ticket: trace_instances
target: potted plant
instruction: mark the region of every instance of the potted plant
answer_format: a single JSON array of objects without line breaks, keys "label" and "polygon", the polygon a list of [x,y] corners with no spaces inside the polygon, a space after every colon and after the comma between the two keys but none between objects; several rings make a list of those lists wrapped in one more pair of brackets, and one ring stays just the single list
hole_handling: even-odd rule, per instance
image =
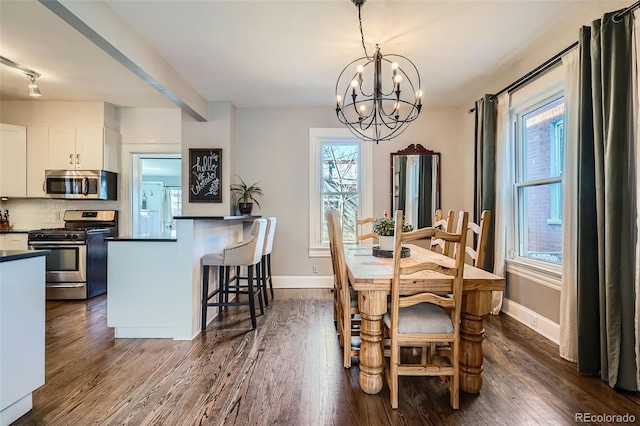
[{"label": "potted plant", "polygon": [[[379,236],[379,250],[385,250],[392,251],[394,247],[394,242],[395,220],[392,218],[385,217],[377,219],[373,222],[372,231]],[[409,232],[413,230],[413,225],[407,224],[403,221],[402,232]]]},{"label": "potted plant", "polygon": [[253,203],[254,201],[260,208],[260,204],[256,198],[258,196],[263,196],[262,189],[258,185],[259,181],[251,185],[247,185],[238,175],[234,175],[239,179],[241,183],[233,184],[231,186],[231,191],[237,195],[237,206],[240,214],[245,215],[251,214]]}]

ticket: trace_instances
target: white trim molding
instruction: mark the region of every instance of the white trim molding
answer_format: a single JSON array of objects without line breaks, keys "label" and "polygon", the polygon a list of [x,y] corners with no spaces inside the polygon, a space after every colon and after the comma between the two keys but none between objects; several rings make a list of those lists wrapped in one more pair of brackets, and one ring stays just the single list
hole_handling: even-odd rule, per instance
[{"label": "white trim molding", "polygon": [[557,344],[559,343],[559,324],[555,323],[547,318],[528,308],[506,298],[503,301],[502,311],[509,316],[548,339]]},{"label": "white trim molding", "polygon": [[313,289],[324,288],[329,289],[333,288],[333,276],[273,276],[273,284],[274,288],[291,289]]},{"label": "white trim molding", "polygon": [[550,265],[546,269],[532,264],[511,259],[506,262],[507,263],[506,272],[515,275],[536,283],[559,291],[561,290],[561,282],[562,278],[561,271],[552,270]]},{"label": "white trim molding", "polygon": [[363,141],[357,138],[347,128],[309,128],[309,212],[309,257],[328,257],[328,243],[322,244],[321,214],[322,208],[322,202],[319,190],[322,170],[321,159],[321,149],[323,143],[355,143],[359,144],[360,205],[359,210],[361,217],[371,217],[373,213],[373,160],[372,143]]}]

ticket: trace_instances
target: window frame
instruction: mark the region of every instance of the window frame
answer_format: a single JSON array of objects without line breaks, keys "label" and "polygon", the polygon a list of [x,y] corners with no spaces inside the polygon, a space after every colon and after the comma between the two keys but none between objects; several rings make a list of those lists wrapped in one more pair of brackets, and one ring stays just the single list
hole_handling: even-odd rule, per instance
[{"label": "window frame", "polygon": [[[523,148],[522,144],[524,131],[521,118],[528,113],[565,96],[564,84],[560,83],[539,91],[532,96],[520,103],[512,106],[509,111],[510,137],[514,147],[514,156],[512,164],[514,178],[512,195],[513,199],[512,214],[512,228],[508,239],[507,258],[507,272],[514,273],[518,276],[527,271],[541,273],[539,277],[547,286],[554,288],[560,288],[560,282],[562,275],[562,265],[532,258],[520,256],[520,241],[519,237],[523,225],[520,220],[519,189],[525,187],[530,187],[558,182],[562,185],[562,176],[524,181],[521,180],[523,164],[521,155]],[[564,143],[562,149],[567,149]]]},{"label": "window frame", "polygon": [[322,180],[322,147],[324,143],[347,144],[359,144],[358,171],[359,205],[358,212],[361,217],[371,217],[373,213],[373,174],[372,143],[360,139],[353,135],[348,129],[326,128],[309,128],[309,135],[309,257],[330,257],[329,244],[322,242],[322,227],[324,219],[321,214],[323,209],[321,188]]}]

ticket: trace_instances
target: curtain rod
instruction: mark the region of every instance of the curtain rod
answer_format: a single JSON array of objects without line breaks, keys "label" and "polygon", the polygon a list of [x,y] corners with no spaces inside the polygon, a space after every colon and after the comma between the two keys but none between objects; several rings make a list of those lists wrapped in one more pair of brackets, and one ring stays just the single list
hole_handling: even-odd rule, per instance
[{"label": "curtain rod", "polygon": [[[576,41],[571,45],[561,51],[522,77],[518,79],[495,94],[491,96],[495,98],[504,93],[515,90],[561,62],[561,57],[566,53],[578,46],[579,42]],[[620,19],[623,15],[632,11],[640,7],[640,0],[613,16],[612,20]],[[469,115],[475,111],[475,106],[468,110]]]}]

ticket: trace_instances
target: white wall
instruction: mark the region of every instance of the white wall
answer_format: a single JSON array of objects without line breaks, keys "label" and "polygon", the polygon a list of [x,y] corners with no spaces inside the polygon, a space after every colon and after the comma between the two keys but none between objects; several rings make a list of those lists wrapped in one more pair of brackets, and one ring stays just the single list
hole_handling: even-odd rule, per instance
[{"label": "white wall", "polygon": [[[222,216],[232,214],[231,194],[229,189],[235,168],[235,107],[231,102],[209,102],[209,121],[204,123],[188,119],[183,116],[182,139],[182,184],[183,190],[182,215],[187,216]],[[221,175],[222,203],[189,203],[189,197],[189,148],[222,148],[222,170]]]},{"label": "white wall", "polygon": [[[237,109],[237,173],[248,183],[260,182],[265,195],[260,201],[262,208],[254,211],[264,216],[276,216],[278,220],[273,256],[273,276],[327,276],[332,274],[330,258],[308,258],[309,212],[309,172],[308,168],[309,148],[308,128],[343,128],[336,118],[334,108],[307,107],[303,108],[251,108]],[[462,183],[459,177],[459,127],[457,123],[457,108],[427,109],[422,110],[420,117],[399,137],[389,142],[382,142],[374,146],[373,162],[374,174],[374,189],[373,208],[381,215],[384,209],[390,210],[390,153],[406,148],[411,143],[422,144],[425,148],[442,152],[442,199],[444,208],[459,209],[462,202],[461,191]],[[318,273],[313,275],[313,265],[318,265]]]}]

